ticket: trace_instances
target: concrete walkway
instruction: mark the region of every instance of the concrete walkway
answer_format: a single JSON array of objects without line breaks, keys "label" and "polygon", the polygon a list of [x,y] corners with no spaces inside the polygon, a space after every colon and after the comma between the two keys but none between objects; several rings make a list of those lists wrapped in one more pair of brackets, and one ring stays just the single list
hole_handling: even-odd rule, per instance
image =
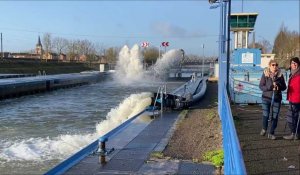
[{"label": "concrete walkway", "polygon": [[285,131],[285,118],[287,111],[287,106],[282,106],[280,114],[277,128],[275,132],[276,140],[271,140],[266,137],[268,136],[260,136],[260,132],[262,128],[262,109],[260,105],[247,105],[242,106],[237,105],[232,107],[235,120],[236,128],[240,142],[241,147],[245,163],[247,173],[252,175],[255,174],[275,174],[282,175],[286,174],[293,175],[293,174],[298,175],[300,174],[299,167],[299,144],[299,140],[293,141],[283,139],[283,136],[289,134],[288,126]]},{"label": "concrete walkway", "polygon": [[[139,127],[139,128],[130,129],[124,132],[128,132],[131,138],[135,131],[135,137],[131,140],[127,140],[127,143],[120,141],[124,146],[120,148],[115,147],[115,150],[107,158],[108,162],[104,165],[99,164],[99,155],[90,155],[64,174],[186,174],[206,174],[204,175],[214,174],[215,170],[214,166],[203,164],[196,164],[189,161],[158,159],[151,158],[151,153],[156,152],[162,152],[165,148],[175,128],[175,125],[179,118],[179,112],[173,111],[171,112],[164,112],[163,117],[158,117],[149,123]],[[107,144],[108,149],[112,144]],[[136,132],[140,130],[138,134]]]}]

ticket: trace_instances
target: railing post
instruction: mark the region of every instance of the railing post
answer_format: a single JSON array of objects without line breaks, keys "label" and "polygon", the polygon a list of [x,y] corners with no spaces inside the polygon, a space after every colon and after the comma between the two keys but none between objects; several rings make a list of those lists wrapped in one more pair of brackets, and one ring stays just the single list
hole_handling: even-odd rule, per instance
[{"label": "railing post", "polygon": [[105,156],[106,154],[106,150],[105,141],[99,141],[100,143],[100,158],[99,159],[101,160],[99,160],[101,164],[102,165],[106,164],[106,160]]},{"label": "railing post", "polygon": [[163,115],[163,89],[164,91],[163,87],[164,89],[163,85],[160,92],[160,98],[161,96],[160,100],[161,98],[161,118]]}]

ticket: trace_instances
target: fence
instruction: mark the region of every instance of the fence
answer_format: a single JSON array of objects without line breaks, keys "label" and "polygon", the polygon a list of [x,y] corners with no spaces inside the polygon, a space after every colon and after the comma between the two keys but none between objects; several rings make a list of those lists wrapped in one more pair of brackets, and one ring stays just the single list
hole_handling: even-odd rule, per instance
[{"label": "fence", "polygon": [[226,88],[223,88],[223,90],[221,96],[221,108],[221,113],[219,113],[220,117],[221,117],[222,127],[223,138],[224,158],[224,173],[230,175],[242,175],[246,174],[246,171],[243,157],[235,127],[231,111],[229,100],[227,95]]}]

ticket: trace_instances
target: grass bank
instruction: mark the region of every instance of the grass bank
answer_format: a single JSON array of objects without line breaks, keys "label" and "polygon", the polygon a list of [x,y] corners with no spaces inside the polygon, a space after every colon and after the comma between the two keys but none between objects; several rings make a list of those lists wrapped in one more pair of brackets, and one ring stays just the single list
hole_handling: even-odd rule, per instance
[{"label": "grass bank", "polygon": [[78,73],[84,71],[93,70],[87,64],[83,63],[77,63],[57,62],[48,62],[37,60],[29,60],[9,59],[4,59],[0,60],[0,74],[38,74],[39,70],[41,72],[45,71],[47,75],[48,74],[54,74],[73,73]]}]

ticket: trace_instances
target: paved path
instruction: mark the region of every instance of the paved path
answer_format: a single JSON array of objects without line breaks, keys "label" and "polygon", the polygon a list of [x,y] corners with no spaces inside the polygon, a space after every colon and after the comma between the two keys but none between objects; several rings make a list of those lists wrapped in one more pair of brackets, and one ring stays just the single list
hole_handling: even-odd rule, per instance
[{"label": "paved path", "polygon": [[267,136],[260,136],[259,134],[262,127],[262,108],[258,105],[248,105],[246,106],[238,106],[232,107],[233,111],[233,115],[236,116],[235,123],[243,154],[247,173],[250,174],[279,174],[277,175],[292,174],[299,175],[299,159],[300,157],[298,147],[299,149],[299,141],[291,141],[283,140],[282,136],[287,135],[289,131],[288,127],[284,133],[285,121],[285,117],[287,109],[287,106],[283,106],[281,110],[280,117],[278,124],[277,130],[274,132],[278,139],[274,140],[267,139]]},{"label": "paved path", "polygon": [[[161,152],[165,147],[174,129],[175,124],[178,119],[179,111],[173,111],[171,112],[164,112],[163,116],[155,119],[142,129],[140,133],[138,134],[122,148],[116,149],[112,154],[108,156],[108,162],[103,167],[99,163],[99,155],[91,155],[86,158],[73,167],[64,174],[214,174],[215,168],[211,165],[197,164],[187,161],[171,160],[149,159],[152,152],[154,151]],[[109,149],[109,144],[106,145]]]}]

